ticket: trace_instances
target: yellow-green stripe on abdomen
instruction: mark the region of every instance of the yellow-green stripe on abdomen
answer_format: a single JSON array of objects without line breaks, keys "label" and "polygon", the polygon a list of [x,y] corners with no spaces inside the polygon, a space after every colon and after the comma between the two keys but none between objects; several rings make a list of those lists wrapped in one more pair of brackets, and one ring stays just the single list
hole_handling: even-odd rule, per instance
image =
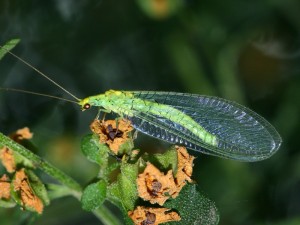
[{"label": "yellow-green stripe on abdomen", "polygon": [[180,125],[185,128],[205,143],[213,146],[217,146],[218,142],[217,141],[217,137],[214,135],[208,132],[200,125],[196,122],[189,116],[177,109],[167,105],[160,104],[153,102],[140,99],[134,99],[132,103],[133,103],[132,106],[135,111],[140,111],[145,113],[149,113],[155,115],[165,118],[171,121]]}]

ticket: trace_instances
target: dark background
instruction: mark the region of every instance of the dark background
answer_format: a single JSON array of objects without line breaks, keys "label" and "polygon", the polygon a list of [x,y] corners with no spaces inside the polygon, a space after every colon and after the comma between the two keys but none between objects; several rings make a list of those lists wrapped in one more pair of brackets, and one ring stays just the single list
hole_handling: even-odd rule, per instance
[{"label": "dark background", "polygon": [[[134,90],[152,90],[186,92],[217,96],[236,101],[247,106],[263,116],[274,125],[283,138],[283,145],[277,154],[265,161],[254,163],[244,163],[207,156],[193,152],[197,157],[194,179],[198,182],[200,189],[216,202],[221,218],[220,224],[300,224],[300,156],[299,152],[300,78],[300,2],[296,0],[277,0],[261,1],[231,0],[227,1],[213,0],[154,0],[118,1],[114,0],[90,1],[55,0],[47,1],[29,0],[25,1],[9,0],[0,0],[0,45],[13,38],[20,38],[21,42],[13,51],[49,76],[80,98],[104,92],[109,89]],[[89,132],[89,124],[96,114],[96,110],[82,113],[77,105],[42,97],[10,92],[0,92],[0,131],[7,134],[21,127],[28,126],[35,134],[33,141],[39,150],[38,154],[44,157],[84,184],[96,175],[96,168],[81,155],[79,148],[80,138]],[[71,98],[59,89],[11,56],[6,56],[0,63],[0,86],[17,88]],[[100,224],[94,216],[82,211],[78,202],[70,198],[54,201],[34,224]],[[26,222],[26,214],[17,209],[1,210],[0,215],[2,225]],[[161,150],[164,144],[140,135],[139,148]]]}]

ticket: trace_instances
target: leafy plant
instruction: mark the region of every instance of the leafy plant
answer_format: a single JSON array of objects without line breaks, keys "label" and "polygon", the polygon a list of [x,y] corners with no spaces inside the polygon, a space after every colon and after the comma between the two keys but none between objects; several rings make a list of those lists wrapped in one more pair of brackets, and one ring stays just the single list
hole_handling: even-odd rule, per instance
[{"label": "leafy plant", "polygon": [[[150,155],[146,153],[142,154],[140,150],[134,148],[134,138],[132,134],[132,128],[129,121],[119,119],[104,121],[95,120],[91,125],[92,134],[87,135],[82,138],[81,146],[82,152],[88,160],[98,165],[98,172],[94,179],[83,188],[72,178],[22,145],[28,143],[32,136],[28,128],[23,128],[8,137],[0,132],[0,157],[7,172],[0,178],[0,207],[14,207],[18,205],[24,209],[41,215],[45,206],[55,199],[70,195],[81,201],[82,208],[95,214],[104,224],[117,225],[122,223],[102,204],[107,200],[119,207],[122,213],[126,224],[168,224],[174,220],[178,224],[218,224],[219,215],[214,203],[199,191],[191,178],[194,157],[189,155],[184,147],[173,146],[161,154]],[[61,184],[44,183],[36,172],[38,168],[55,179]],[[16,39],[8,42],[0,51],[1,58],[20,41]]]}]

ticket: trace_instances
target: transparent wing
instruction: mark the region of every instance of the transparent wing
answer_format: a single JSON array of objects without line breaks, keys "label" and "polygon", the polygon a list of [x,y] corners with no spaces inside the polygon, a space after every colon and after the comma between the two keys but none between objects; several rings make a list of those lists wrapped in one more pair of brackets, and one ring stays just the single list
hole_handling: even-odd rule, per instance
[{"label": "transparent wing", "polygon": [[184,127],[163,117],[159,117],[148,112],[142,112],[136,111],[133,117],[128,118],[132,121],[134,127],[138,130],[151,136],[167,141],[171,143],[184,145],[191,149],[208,154],[242,161],[255,161],[262,160],[271,156],[278,150],[282,141],[274,127],[263,118],[249,109],[241,105],[221,98],[189,94],[169,92],[132,92],[136,98],[138,98],[171,106],[183,112],[191,117],[207,131],[215,135],[218,139],[218,145],[214,146],[208,145]]}]

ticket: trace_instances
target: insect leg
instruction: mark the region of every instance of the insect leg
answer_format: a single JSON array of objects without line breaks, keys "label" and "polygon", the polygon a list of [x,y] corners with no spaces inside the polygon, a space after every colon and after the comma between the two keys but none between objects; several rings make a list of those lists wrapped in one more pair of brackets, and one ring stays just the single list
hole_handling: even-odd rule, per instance
[{"label": "insect leg", "polygon": [[116,134],[118,131],[119,126],[118,128],[119,125],[119,120],[123,118],[122,117],[118,117],[115,119],[116,123]]},{"label": "insect leg", "polygon": [[111,111],[112,110],[107,110],[99,107],[98,110],[97,114],[96,115],[95,120],[98,120],[100,116],[101,112],[104,112],[104,115],[102,121],[104,121],[106,113],[110,113]]},{"label": "insect leg", "polygon": [[137,139],[138,131],[139,130],[135,130],[133,134],[133,138],[132,136],[133,140]]},{"label": "insect leg", "polygon": [[115,119],[116,123],[116,135],[118,131],[118,130],[119,126],[118,128],[119,124],[119,120],[122,119],[124,119],[124,115],[122,113],[120,116]]},{"label": "insect leg", "polygon": [[106,112],[104,112],[103,115],[102,120],[102,122],[103,124],[106,116]]}]

